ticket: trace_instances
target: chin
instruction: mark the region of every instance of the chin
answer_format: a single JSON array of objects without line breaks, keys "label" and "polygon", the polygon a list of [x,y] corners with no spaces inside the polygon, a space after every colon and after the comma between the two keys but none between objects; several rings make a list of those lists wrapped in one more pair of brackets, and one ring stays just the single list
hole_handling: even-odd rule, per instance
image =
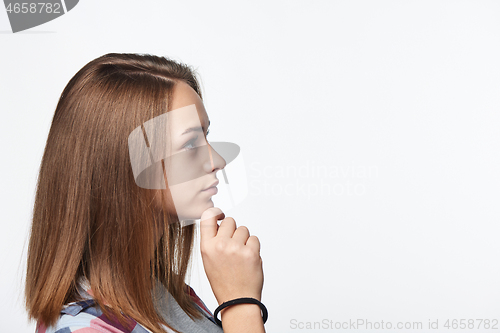
[{"label": "chin", "polygon": [[201,205],[198,206],[197,209],[192,209],[188,212],[186,212],[183,214],[179,214],[179,220],[183,220],[200,219],[203,212],[209,208],[214,207],[214,202],[210,199],[205,203]]},{"label": "chin", "polygon": [[200,219],[203,212],[208,209],[215,206],[212,200],[210,198],[205,204],[201,205],[202,208],[198,211],[196,215],[197,215],[196,219]]}]

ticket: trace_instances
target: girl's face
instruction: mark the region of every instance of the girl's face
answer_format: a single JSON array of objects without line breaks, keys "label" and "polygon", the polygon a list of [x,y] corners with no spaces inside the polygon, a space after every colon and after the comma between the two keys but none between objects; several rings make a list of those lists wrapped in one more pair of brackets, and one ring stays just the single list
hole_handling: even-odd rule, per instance
[{"label": "girl's face", "polygon": [[206,139],[209,123],[208,115],[198,94],[186,82],[180,81],[174,86],[171,111],[168,112],[169,146],[169,158],[165,159],[165,171],[169,189],[179,220],[198,219],[205,210],[214,206],[212,196],[216,194],[218,181],[216,177],[216,172],[224,168],[226,164],[225,160],[209,145]]}]

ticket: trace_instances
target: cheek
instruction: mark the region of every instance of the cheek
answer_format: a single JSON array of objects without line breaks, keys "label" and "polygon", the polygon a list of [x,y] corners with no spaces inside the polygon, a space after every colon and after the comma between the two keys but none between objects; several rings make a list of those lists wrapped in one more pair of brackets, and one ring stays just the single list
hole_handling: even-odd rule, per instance
[{"label": "cheek", "polygon": [[197,197],[200,192],[200,186],[196,180],[188,181],[180,184],[174,185],[169,187],[174,203],[176,207],[182,205],[193,204]]},{"label": "cheek", "polygon": [[166,161],[165,167],[168,181],[171,186],[178,186],[183,185],[190,186],[196,184],[200,177],[204,176],[206,173],[204,170],[204,157],[206,157],[203,149],[196,149],[192,151],[175,154],[170,160]]},{"label": "cheek", "polygon": [[189,200],[190,196],[192,196],[192,192],[190,188],[190,186],[186,186],[185,184],[178,184],[173,186],[169,186],[170,191],[174,202],[176,204],[185,202]]},{"label": "cheek", "polygon": [[181,220],[186,219],[199,219],[203,211],[214,206],[208,195],[204,195],[200,192],[201,188],[201,184],[195,184],[193,181],[169,187],[171,192],[172,198],[178,218]]}]

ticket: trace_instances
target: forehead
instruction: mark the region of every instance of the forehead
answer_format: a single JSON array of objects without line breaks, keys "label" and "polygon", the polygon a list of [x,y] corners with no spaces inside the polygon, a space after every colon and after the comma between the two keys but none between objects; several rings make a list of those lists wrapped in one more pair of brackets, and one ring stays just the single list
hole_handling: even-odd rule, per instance
[{"label": "forehead", "polygon": [[178,81],[175,85],[173,89],[172,103],[170,109],[173,111],[194,104],[198,113],[199,119],[202,123],[208,123],[208,116],[204,107],[202,100],[193,88],[183,81]]}]

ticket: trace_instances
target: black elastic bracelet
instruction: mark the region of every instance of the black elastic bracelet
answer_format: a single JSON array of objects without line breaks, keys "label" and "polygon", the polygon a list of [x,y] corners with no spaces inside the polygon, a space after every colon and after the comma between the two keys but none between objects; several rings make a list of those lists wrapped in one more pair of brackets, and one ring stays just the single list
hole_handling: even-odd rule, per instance
[{"label": "black elastic bracelet", "polygon": [[214,313],[214,318],[217,324],[221,327],[222,327],[222,323],[217,317],[218,313],[223,309],[229,306],[237,304],[254,304],[258,305],[261,309],[262,313],[263,323],[265,323],[266,322],[268,317],[268,313],[266,308],[261,302],[256,299],[252,298],[239,298],[237,299],[232,300],[222,303],[221,305],[217,307]]}]

